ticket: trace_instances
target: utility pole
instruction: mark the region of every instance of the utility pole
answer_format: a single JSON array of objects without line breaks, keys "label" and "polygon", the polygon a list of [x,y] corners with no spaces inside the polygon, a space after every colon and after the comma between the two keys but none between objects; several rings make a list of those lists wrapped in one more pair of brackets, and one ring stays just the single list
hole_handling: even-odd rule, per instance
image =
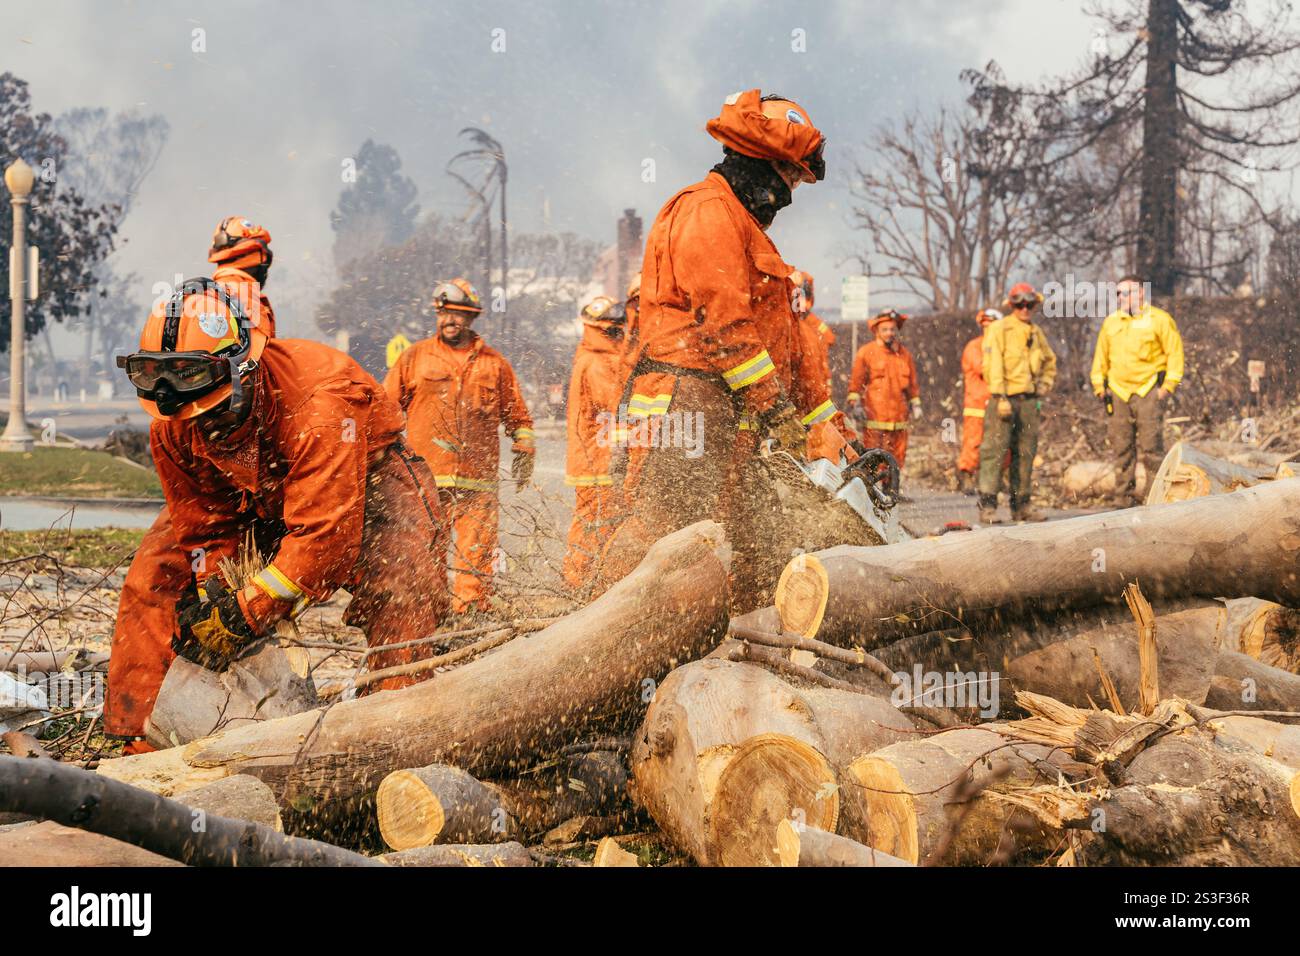
[{"label": "utility pole", "polygon": [[27,429],[25,395],[25,305],[28,288],[27,282],[26,211],[35,179],[32,168],[19,157],[4,173],[4,179],[10,193],[13,212],[13,236],[10,265],[11,329],[11,366],[9,416],[5,431],[0,437],[0,452],[30,452],[34,446],[34,441]]}]

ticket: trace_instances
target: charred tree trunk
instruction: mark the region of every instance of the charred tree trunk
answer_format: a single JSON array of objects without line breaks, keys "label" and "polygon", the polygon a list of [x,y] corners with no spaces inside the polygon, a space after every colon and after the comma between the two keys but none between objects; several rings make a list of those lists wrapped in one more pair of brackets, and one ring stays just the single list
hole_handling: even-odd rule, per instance
[{"label": "charred tree trunk", "polygon": [[1149,0],[1146,25],[1147,41],[1145,92],[1143,102],[1143,136],[1137,252],[1138,272],[1149,282],[1154,295],[1169,296],[1174,294],[1177,275],[1177,174],[1182,158],[1181,132],[1182,120],[1179,109],[1176,67],[1178,52],[1178,0]]}]

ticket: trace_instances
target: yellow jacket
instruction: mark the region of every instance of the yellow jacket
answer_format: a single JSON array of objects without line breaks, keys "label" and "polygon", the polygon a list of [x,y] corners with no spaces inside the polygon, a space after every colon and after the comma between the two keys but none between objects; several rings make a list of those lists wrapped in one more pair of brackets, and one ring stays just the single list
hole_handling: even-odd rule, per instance
[{"label": "yellow jacket", "polygon": [[1106,318],[1099,333],[1091,373],[1091,380],[1094,391],[1100,394],[1107,385],[1115,395],[1127,402],[1134,393],[1144,397],[1154,387],[1161,371],[1165,373],[1163,387],[1172,392],[1184,375],[1184,354],[1182,340],[1173,318],[1167,312],[1149,305],[1144,305],[1135,317],[1119,311]]},{"label": "yellow jacket", "polygon": [[1031,322],[1025,322],[1012,315],[993,322],[986,329],[983,338],[983,376],[992,395],[1014,395],[1028,393],[1047,394],[1053,386],[1056,372],[1056,357],[1040,327]]}]

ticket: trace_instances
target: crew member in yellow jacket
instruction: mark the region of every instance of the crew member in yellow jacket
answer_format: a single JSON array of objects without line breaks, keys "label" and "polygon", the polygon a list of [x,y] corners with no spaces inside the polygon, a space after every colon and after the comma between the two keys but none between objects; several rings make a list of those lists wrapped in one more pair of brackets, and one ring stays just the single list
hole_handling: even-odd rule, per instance
[{"label": "crew member in yellow jacket", "polygon": [[1105,400],[1108,417],[1107,441],[1115,458],[1117,477],[1115,500],[1117,507],[1128,507],[1141,503],[1136,493],[1136,466],[1139,454],[1146,470],[1148,486],[1162,459],[1163,409],[1184,375],[1184,354],[1181,336],[1170,314],[1145,302],[1143,282],[1138,276],[1125,276],[1117,287],[1118,309],[1105,319],[1099,334],[1090,376],[1095,395]]}]

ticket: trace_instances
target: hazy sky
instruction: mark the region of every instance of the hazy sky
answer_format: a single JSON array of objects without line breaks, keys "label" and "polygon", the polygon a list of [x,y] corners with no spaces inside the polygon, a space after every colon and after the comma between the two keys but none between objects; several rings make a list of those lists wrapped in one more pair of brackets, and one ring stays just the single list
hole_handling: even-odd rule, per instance
[{"label": "hazy sky", "polygon": [[[273,234],[277,265],[269,289],[286,333],[312,335],[311,307],[332,284],[329,217],[341,187],[341,164],[368,137],[395,145],[426,209],[458,213],[464,192],[443,173],[462,126],[481,125],[503,143],[509,164],[512,229],[539,229],[545,201],[553,227],[612,242],[615,221],[624,207],[636,207],[648,226],[661,203],[677,189],[700,178],[721,154],[703,128],[730,92],[755,86],[797,98],[828,137],[828,181],[799,189],[794,206],[780,213],[771,233],[787,261],[815,273],[826,305],[837,305],[842,253],[857,240],[846,224],[850,154],[882,123],[910,109],[959,99],[958,71],[996,58],[1014,79],[1029,80],[1073,66],[1086,55],[1094,26],[1076,3],[1059,0],[748,2],[594,0],[486,2],[153,2],[44,0],[35,3],[8,1],[0,6],[0,67],[28,80],[36,109],[56,114],[73,107],[136,108],[165,115],[173,130],[160,161],[123,226],[119,266],[142,275],[141,302],[147,303],[152,282],[207,270],[204,256],[213,226],[224,214],[241,213],[264,223]],[[641,181],[644,159],[655,160],[656,182]],[[205,31],[206,52],[191,52],[196,28]],[[794,30],[804,30],[806,53],[791,50]],[[505,52],[492,52],[493,30],[504,30]]]}]

